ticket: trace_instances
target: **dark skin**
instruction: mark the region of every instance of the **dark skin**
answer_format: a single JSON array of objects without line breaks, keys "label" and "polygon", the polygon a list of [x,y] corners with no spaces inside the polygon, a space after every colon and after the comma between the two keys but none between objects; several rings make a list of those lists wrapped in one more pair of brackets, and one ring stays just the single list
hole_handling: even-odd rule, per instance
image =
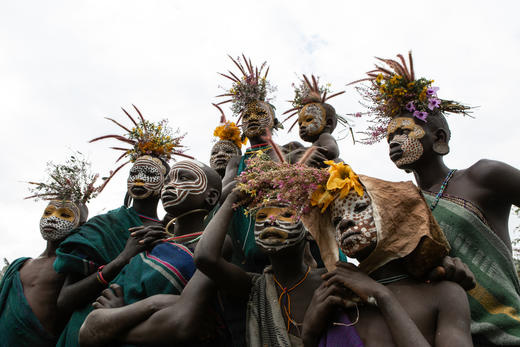
[{"label": "dark skin", "polygon": [[[465,292],[460,286],[452,282],[445,281],[428,284],[411,279],[404,279],[384,286],[374,280],[402,274],[403,265],[400,260],[396,260],[375,271],[370,277],[351,264],[338,262],[336,269],[322,276],[324,281],[316,291],[305,317],[303,332],[304,346],[316,346],[327,327],[333,320],[338,309],[344,309],[352,323],[359,317],[355,329],[366,346],[472,346],[470,331],[470,312]],[[359,316],[351,305],[352,292],[362,300],[358,304]],[[370,303],[369,297],[376,299],[377,307]]]},{"label": "dark skin", "polygon": [[[232,204],[237,200],[237,193],[233,192],[228,197],[205,230],[196,250],[195,259],[198,269],[212,279],[223,293],[230,296],[236,301],[240,300],[244,303],[248,300],[252,284],[252,279],[249,274],[237,266],[227,261],[222,255],[221,250],[226,234],[227,226],[231,219],[233,212]],[[305,246],[306,242],[305,238],[299,242],[276,251],[267,252],[271,263],[274,276],[282,285],[289,288],[300,281],[307,271],[308,266],[304,261]],[[291,318],[297,322],[302,322],[313,292],[321,283],[321,275],[325,271],[322,269],[311,269],[307,279],[291,292]],[[292,324],[290,333],[299,336],[299,329]],[[279,295],[281,290],[277,288]],[[286,323],[288,318],[284,316]]]},{"label": "dark skin", "polygon": [[[112,281],[119,273],[126,264],[136,255],[145,250],[151,249],[157,241],[165,237],[164,231],[160,222],[156,222],[148,219],[142,218],[143,225],[128,230],[132,233],[128,239],[124,249],[119,255],[102,269],[103,278],[108,282]],[[95,272],[86,277],[78,274],[68,274],[58,297],[58,307],[62,310],[72,311],[93,301],[101,292],[106,286],[98,281],[96,272]],[[133,199],[132,206],[137,213],[157,220],[157,207],[159,199],[158,195],[152,195],[143,199]],[[134,189],[145,189],[142,187],[134,187]]]},{"label": "dark skin", "polygon": [[[501,162],[487,159],[482,159],[466,169],[457,170],[454,174],[444,192],[448,195],[459,197],[469,201],[480,208],[492,229],[511,251],[511,243],[508,228],[508,220],[512,204],[520,207],[520,170]],[[425,135],[420,141],[424,149],[424,154],[415,162],[399,168],[413,172],[418,186],[423,190],[437,193],[450,169],[444,164],[443,155],[435,152],[434,143],[448,144],[447,130],[441,128],[437,129],[432,129],[423,122],[415,118],[410,113],[403,113],[401,117],[411,118],[424,129]],[[390,147],[390,157],[394,162],[400,158],[400,145],[391,142]],[[397,131],[389,135],[389,141],[398,133],[407,133],[407,129],[398,129]]]},{"label": "dark skin", "polygon": [[[180,295],[155,295],[124,307],[122,288],[116,284],[104,290],[93,305],[95,309],[87,318],[80,331],[80,342],[82,346],[96,346],[108,343],[115,340],[125,343],[138,344],[173,344],[181,346],[185,343],[213,336],[213,330],[216,326],[215,317],[209,309],[212,305],[216,296],[216,287],[210,279],[197,270]],[[176,219],[173,230],[174,236],[180,236],[198,231],[203,229],[205,212],[197,212],[186,214],[186,212],[202,209],[210,209],[218,202],[220,195],[219,187],[215,187],[211,185],[212,180],[208,180],[208,188],[201,194],[192,194],[182,202],[166,209],[168,214]],[[190,170],[180,169],[178,175],[183,183],[197,178]],[[193,243],[186,246],[193,249],[197,243]],[[163,189],[168,189],[167,183]],[[174,164],[172,170],[176,169]]]}]

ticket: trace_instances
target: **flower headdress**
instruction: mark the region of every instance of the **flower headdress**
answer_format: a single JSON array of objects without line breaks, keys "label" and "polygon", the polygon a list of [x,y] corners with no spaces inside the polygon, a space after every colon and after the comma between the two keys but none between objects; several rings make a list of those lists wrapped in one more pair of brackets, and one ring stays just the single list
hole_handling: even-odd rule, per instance
[{"label": "flower headdress", "polygon": [[239,70],[238,75],[228,70],[228,74],[218,73],[232,81],[232,88],[225,90],[227,92],[216,97],[228,97],[230,98],[217,104],[219,105],[232,102],[231,108],[234,114],[239,117],[237,123],[240,121],[243,112],[248,105],[257,102],[267,102],[271,101],[267,94],[276,91],[275,87],[271,85],[267,78],[269,67],[267,67],[262,77],[262,73],[267,64],[265,61],[259,68],[253,66],[251,60],[242,55],[245,67],[242,64],[240,57],[235,59],[228,55]]},{"label": "flower headdress", "polygon": [[240,150],[242,146],[247,143],[247,138],[242,138],[240,130],[235,123],[230,121],[226,121],[225,115],[223,111],[217,104],[212,104],[221,112],[220,125],[215,128],[213,135],[221,140],[225,140],[233,142]]},{"label": "flower headdress", "polygon": [[52,162],[48,162],[46,171],[49,177],[46,182],[28,182],[36,187],[29,188],[32,195],[25,198],[26,199],[34,198],[36,200],[69,200],[74,203],[85,204],[91,199],[96,197],[102,191],[105,186],[106,182],[99,186],[94,186],[99,175],[90,173],[91,164],[83,156],[79,151],[69,157],[69,159],[63,164],[55,164]]},{"label": "flower headdress", "polygon": [[372,124],[365,133],[368,137],[360,142],[371,144],[379,141],[386,136],[386,129],[390,120],[404,111],[412,113],[414,117],[426,122],[428,116],[433,116],[435,112],[458,113],[468,115],[470,107],[454,101],[441,99],[436,96],[439,88],[432,85],[434,81],[423,78],[416,79],[413,67],[413,62],[411,52],[409,52],[409,67],[401,54],[396,55],[400,61],[376,58],[389,67],[384,67],[376,65],[376,69],[367,72],[368,77],[349,83],[353,84],[368,80],[371,85],[356,87],[363,98],[369,102],[367,114],[373,116]]},{"label": "flower headdress", "polygon": [[130,162],[134,162],[139,157],[145,155],[149,155],[164,161],[171,159],[174,154],[192,159],[194,158],[183,153],[181,142],[185,135],[179,135],[179,130],[173,133],[166,119],[164,119],[157,123],[155,123],[145,120],[138,108],[134,105],[132,105],[139,115],[137,122],[126,110],[122,108],[123,111],[133,123],[133,127],[129,129],[112,118],[105,117],[126,131],[125,136],[112,134],[95,138],[89,141],[90,143],[107,138],[113,138],[133,146],[129,148],[115,147],[109,147],[124,153],[115,161],[117,162],[127,156],[129,159],[112,172],[110,178],[124,166]]},{"label": "flower headdress", "polygon": [[[290,101],[293,107],[282,114],[290,113],[283,122],[287,121],[290,118],[298,114],[305,105],[311,103],[324,103],[328,100],[334,97],[346,93],[343,91],[327,96],[327,93],[330,93],[330,83],[323,86],[319,86],[319,78],[311,74],[312,83],[304,74],[302,79],[300,79],[300,84],[298,85],[293,84],[295,94],[294,99]],[[296,120],[290,127],[289,132],[297,124],[298,120]]]},{"label": "flower headdress", "polygon": [[321,213],[324,213],[328,206],[336,199],[341,199],[347,196],[353,188],[359,196],[363,196],[364,192],[364,188],[360,182],[358,177],[353,171],[350,166],[345,164],[342,162],[336,163],[330,159],[329,161],[325,161],[325,164],[329,165],[327,178],[327,182],[317,187],[317,188],[313,193],[311,197],[311,205],[321,207]]},{"label": "flower headdress", "polygon": [[261,153],[250,159],[246,170],[241,173],[236,179],[237,183],[236,189],[244,193],[246,197],[237,203],[237,206],[246,206],[246,212],[254,211],[269,203],[276,203],[289,205],[296,210],[298,215],[301,215],[309,212],[311,208],[310,198],[313,191],[326,182],[328,174],[325,170],[306,166],[301,162],[294,164],[273,161],[267,154]]}]

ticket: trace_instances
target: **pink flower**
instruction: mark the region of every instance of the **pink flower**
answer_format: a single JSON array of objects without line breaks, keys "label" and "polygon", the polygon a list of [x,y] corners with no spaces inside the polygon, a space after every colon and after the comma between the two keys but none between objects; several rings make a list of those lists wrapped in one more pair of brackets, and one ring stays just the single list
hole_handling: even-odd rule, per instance
[{"label": "pink flower", "polygon": [[419,111],[415,111],[413,114],[413,116],[425,122],[426,122],[426,118],[428,117],[428,113],[427,112]]},{"label": "pink flower", "polygon": [[354,117],[360,118],[362,115],[360,112],[356,112],[354,115]]},{"label": "pink flower", "polygon": [[427,89],[426,93],[429,97],[430,96],[436,95],[436,94],[439,89],[439,87],[431,87]]},{"label": "pink flower", "polygon": [[434,110],[435,108],[439,108],[441,103],[442,102],[438,99],[433,97],[428,99],[429,103],[428,102],[428,107],[430,110]]},{"label": "pink flower", "polygon": [[416,111],[413,101],[411,101],[407,103],[405,107],[407,111],[412,112]]}]

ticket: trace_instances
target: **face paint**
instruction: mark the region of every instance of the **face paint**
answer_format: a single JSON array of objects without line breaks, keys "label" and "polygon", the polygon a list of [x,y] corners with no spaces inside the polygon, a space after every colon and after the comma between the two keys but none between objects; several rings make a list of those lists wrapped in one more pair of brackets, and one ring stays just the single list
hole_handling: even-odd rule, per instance
[{"label": "face paint", "polygon": [[206,175],[202,168],[202,165],[194,161],[181,161],[173,165],[168,175],[169,181],[164,187],[162,191],[161,198],[163,206],[166,210],[169,207],[177,205],[183,202],[189,194],[197,195],[205,192],[208,184]]},{"label": "face paint", "polygon": [[256,214],[255,227],[254,231],[256,244],[266,250],[275,252],[279,250],[296,244],[306,237],[306,231],[301,220],[295,217],[296,211],[288,207],[278,206],[270,206],[259,209]]},{"label": "face paint", "polygon": [[336,231],[336,241],[343,252],[348,256],[353,257],[361,251],[371,246],[375,246],[377,239],[377,231],[373,216],[373,210],[369,196],[366,192],[361,198],[353,189],[345,198],[339,200],[335,200],[331,205],[332,220]]},{"label": "face paint", "polygon": [[73,229],[79,225],[80,217],[80,210],[75,204],[70,201],[51,201],[46,208],[40,222],[40,231],[44,240],[51,241],[56,241],[65,238],[70,232]]},{"label": "face paint", "polygon": [[300,129],[300,137],[305,140],[310,137],[313,137],[321,133],[325,127],[326,123],[326,113],[325,109],[321,104],[317,103],[306,104],[302,109],[299,114],[298,122]]},{"label": "face paint", "polygon": [[210,167],[216,170],[225,170],[229,161],[233,155],[240,155],[240,151],[238,147],[231,141],[227,140],[221,140],[214,144],[211,152],[210,161]]},{"label": "face paint", "polygon": [[274,125],[274,115],[271,107],[267,103],[263,102],[258,102],[249,104],[243,114],[242,119],[242,130],[244,135],[249,138],[264,135],[266,128],[272,129]]},{"label": "face paint", "polygon": [[159,195],[163,185],[166,172],[166,169],[159,159],[146,155],[137,159],[131,169],[128,177],[127,184],[128,193],[135,199],[143,199],[148,197],[151,195]]},{"label": "face paint", "polygon": [[424,129],[415,123],[413,118],[399,117],[391,120],[388,126],[387,135],[390,147],[390,156],[398,168],[405,165],[414,163],[422,156],[424,149],[419,139],[423,138],[425,134]]}]

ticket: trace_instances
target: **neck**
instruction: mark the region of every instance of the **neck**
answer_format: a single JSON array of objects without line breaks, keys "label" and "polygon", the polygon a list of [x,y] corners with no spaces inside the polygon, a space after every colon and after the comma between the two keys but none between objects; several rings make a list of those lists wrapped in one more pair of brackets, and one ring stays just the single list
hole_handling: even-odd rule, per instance
[{"label": "neck", "polygon": [[176,236],[181,236],[183,235],[201,231],[204,229],[204,219],[208,212],[207,210],[198,209],[196,210],[188,211],[187,213],[179,215],[178,217],[175,217],[175,221],[173,233]]},{"label": "neck", "polygon": [[450,169],[446,166],[443,160],[442,156],[435,156],[427,160],[423,160],[420,164],[413,168],[413,172],[418,186],[424,190],[431,190],[434,186],[442,184],[443,181],[448,173]]},{"label": "neck", "polygon": [[408,274],[406,270],[405,271],[405,266],[402,259],[397,259],[390,262],[379,268],[371,273],[370,277],[377,281],[383,279],[399,275]]},{"label": "neck", "polygon": [[266,143],[266,141],[260,136],[257,136],[249,138],[250,144],[252,146],[253,146]]},{"label": "neck", "polygon": [[157,196],[153,196],[143,199],[133,199],[132,206],[137,213],[151,218],[158,219],[157,212],[157,208],[159,197]]},{"label": "neck", "polygon": [[46,247],[45,249],[40,256],[51,257],[57,256],[56,255],[56,249],[59,247],[60,243],[64,240],[60,240],[56,241],[47,241]]},{"label": "neck", "polygon": [[299,281],[305,274],[308,267],[304,261],[304,246],[306,241],[305,241],[297,245],[279,251],[268,255],[271,262],[273,273],[277,280],[283,285],[289,287]]}]

